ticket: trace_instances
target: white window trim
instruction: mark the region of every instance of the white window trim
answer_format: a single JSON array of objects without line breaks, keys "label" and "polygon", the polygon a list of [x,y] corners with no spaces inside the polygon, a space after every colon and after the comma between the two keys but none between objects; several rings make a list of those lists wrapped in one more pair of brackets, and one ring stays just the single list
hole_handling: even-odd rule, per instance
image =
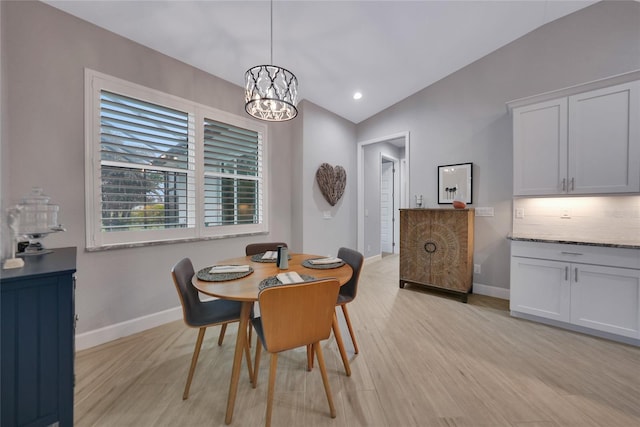
[{"label": "white window trim", "polygon": [[[267,126],[262,123],[136,84],[85,68],[85,197],[86,249],[90,251],[123,247],[145,246],[152,244],[226,238],[238,236],[268,233],[269,216],[268,175],[269,166]],[[109,91],[188,112],[195,122],[195,207],[194,213],[196,227],[161,230],[133,231],[106,233],[100,231],[101,214],[100,179],[100,93],[103,89]],[[204,126],[200,126],[206,118],[262,133],[262,224],[246,224],[204,227],[204,143]]]}]

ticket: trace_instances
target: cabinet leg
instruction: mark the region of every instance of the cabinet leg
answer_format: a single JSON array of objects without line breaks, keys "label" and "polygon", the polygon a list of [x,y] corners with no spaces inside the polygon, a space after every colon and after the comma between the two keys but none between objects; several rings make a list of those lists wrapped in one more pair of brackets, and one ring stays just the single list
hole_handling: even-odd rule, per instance
[{"label": "cabinet leg", "polygon": [[399,283],[399,288],[403,289],[405,284],[404,282],[400,280]]}]

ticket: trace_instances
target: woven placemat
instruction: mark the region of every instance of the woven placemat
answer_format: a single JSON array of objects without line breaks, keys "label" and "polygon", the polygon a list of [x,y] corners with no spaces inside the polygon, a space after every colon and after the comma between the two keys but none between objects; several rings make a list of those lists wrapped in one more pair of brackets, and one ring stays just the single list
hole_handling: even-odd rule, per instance
[{"label": "woven placemat", "polygon": [[[274,264],[277,260],[276,258],[270,259],[262,259],[262,256],[264,256],[264,253],[258,253],[260,254],[256,254],[251,257],[251,261],[255,262],[268,263],[273,262]],[[289,261],[291,259],[291,255],[289,254],[288,253],[288,257]]]},{"label": "woven placemat", "polygon": [[345,263],[345,262],[341,260],[341,261],[333,263],[327,264],[314,264],[310,262],[310,260],[319,259],[323,259],[321,258],[311,258],[303,261],[302,264],[304,267],[312,269],[331,269],[338,268],[346,264]]},{"label": "woven placemat", "polygon": [[218,282],[225,281],[233,280],[245,277],[253,273],[253,268],[249,265],[249,270],[245,272],[216,273],[210,273],[210,270],[215,266],[210,266],[199,270],[196,274],[197,278],[204,281]]},{"label": "woven placemat", "polygon": [[[268,287],[279,286],[285,285],[275,276],[272,276],[262,280],[259,285],[259,290],[261,290]],[[300,274],[300,276],[305,282],[314,280],[317,279],[313,276],[308,275],[304,274]]]}]

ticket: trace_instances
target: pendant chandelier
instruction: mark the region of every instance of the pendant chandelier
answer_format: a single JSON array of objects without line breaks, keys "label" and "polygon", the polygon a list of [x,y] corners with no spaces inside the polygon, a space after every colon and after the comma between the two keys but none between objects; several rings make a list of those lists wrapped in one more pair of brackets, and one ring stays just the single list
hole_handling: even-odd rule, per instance
[{"label": "pendant chandelier", "polygon": [[[245,109],[247,113],[258,119],[268,121],[286,121],[297,117],[297,77],[287,69],[273,65],[259,65],[251,68],[245,74]],[[270,9],[270,39],[271,53],[270,62],[273,64],[273,0],[271,0]]]}]

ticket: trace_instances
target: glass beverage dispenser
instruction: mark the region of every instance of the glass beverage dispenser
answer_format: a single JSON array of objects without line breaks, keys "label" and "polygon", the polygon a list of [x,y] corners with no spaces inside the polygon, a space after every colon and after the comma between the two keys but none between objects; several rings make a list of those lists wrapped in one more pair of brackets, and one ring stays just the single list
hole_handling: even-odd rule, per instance
[{"label": "glass beverage dispenser", "polygon": [[58,216],[59,206],[54,204],[49,203],[50,197],[44,194],[42,188],[34,187],[31,193],[23,198],[21,203],[15,207],[14,215],[16,215],[15,223],[15,230],[18,238],[26,238],[29,242],[24,251],[18,254],[19,256],[38,255],[52,252],[52,250],[46,250],[40,241],[49,234],[65,230],[58,222]]}]

